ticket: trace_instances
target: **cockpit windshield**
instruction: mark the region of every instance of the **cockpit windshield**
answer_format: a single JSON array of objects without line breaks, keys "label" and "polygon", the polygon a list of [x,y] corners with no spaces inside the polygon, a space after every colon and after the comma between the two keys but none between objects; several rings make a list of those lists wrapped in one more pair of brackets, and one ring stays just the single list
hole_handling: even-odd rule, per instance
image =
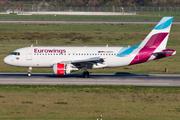
[{"label": "cockpit windshield", "polygon": [[11,55],[15,55],[20,56],[20,52],[15,52],[11,53]]}]

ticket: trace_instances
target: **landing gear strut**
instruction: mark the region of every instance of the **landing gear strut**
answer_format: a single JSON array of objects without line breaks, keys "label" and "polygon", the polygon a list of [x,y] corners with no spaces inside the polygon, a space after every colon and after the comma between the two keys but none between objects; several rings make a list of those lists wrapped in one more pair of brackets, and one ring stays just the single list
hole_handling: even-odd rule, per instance
[{"label": "landing gear strut", "polygon": [[83,74],[83,75],[85,78],[89,78],[89,72],[88,71],[84,71]]},{"label": "landing gear strut", "polygon": [[29,76],[27,77],[31,77],[31,75],[32,67],[29,67],[29,70],[27,75]]}]

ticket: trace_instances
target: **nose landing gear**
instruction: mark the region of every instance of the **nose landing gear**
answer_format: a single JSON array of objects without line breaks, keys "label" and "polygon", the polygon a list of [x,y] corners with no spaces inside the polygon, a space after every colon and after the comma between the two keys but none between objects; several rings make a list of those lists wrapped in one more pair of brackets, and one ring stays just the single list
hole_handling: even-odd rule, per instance
[{"label": "nose landing gear", "polygon": [[29,76],[27,77],[31,77],[31,75],[32,67],[29,67],[29,70],[27,75]]}]

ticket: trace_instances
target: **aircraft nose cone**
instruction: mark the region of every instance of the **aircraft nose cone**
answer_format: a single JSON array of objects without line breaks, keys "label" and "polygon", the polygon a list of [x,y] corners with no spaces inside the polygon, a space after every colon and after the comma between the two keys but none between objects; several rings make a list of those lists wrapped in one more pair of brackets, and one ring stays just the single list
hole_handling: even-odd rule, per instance
[{"label": "aircraft nose cone", "polygon": [[10,58],[8,56],[4,58],[4,63],[9,64],[10,64]]}]

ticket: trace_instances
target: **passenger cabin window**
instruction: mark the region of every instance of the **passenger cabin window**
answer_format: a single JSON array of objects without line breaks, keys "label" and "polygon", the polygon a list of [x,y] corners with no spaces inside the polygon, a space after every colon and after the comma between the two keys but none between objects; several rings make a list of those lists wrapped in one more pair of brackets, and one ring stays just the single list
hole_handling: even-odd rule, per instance
[{"label": "passenger cabin window", "polygon": [[20,52],[15,52],[11,53],[11,55],[16,55],[20,56]]}]

